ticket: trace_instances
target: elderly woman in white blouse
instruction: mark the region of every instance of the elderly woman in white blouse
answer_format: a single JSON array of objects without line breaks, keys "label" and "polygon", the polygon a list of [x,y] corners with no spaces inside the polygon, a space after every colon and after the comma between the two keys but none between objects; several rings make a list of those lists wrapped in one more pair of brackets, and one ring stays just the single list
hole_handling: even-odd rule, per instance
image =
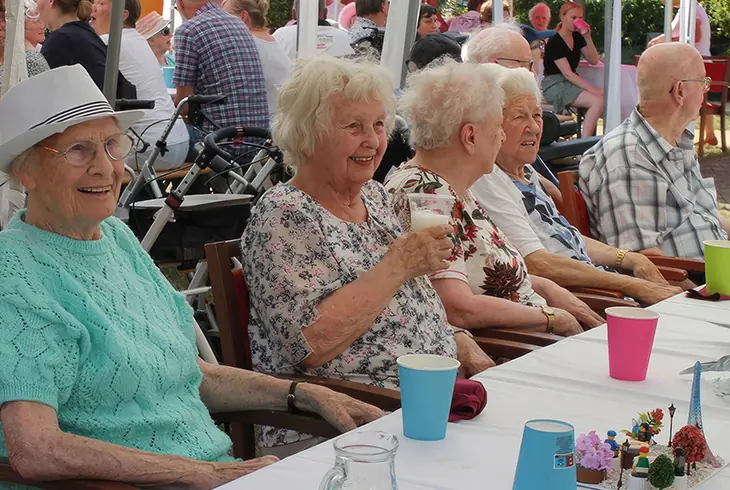
[{"label": "elderly woman in white blouse", "polygon": [[509,70],[495,64],[481,65],[449,62],[411,75],[408,90],[401,96],[402,112],[411,125],[411,140],[416,150],[415,158],[394,172],[386,184],[403,227],[409,230],[411,219],[407,194],[424,193],[448,196],[455,199],[452,215],[454,249],[448,260],[449,267],[431,274],[430,279],[444,304],[451,325],[469,329],[504,327],[570,335],[583,331],[579,321],[588,327],[603,323],[600,317],[566,290],[546,279],[529,275],[523,258],[486,214],[469,190],[473,183],[483,175],[491,172],[504,136],[501,126],[504,95],[500,79],[510,77],[515,70]]},{"label": "elderly woman in white blouse", "polygon": [[[251,299],[250,339],[254,369],[276,373],[302,373],[349,380],[390,388],[399,387],[396,358],[407,353],[431,353],[458,358],[470,374],[494,365],[468,335],[456,332],[449,324],[444,308],[426,275],[446,268],[452,245],[447,236],[452,227],[443,225],[404,235],[382,186],[371,179],[386,149],[388,134],[394,122],[395,102],[390,74],[382,67],[322,55],[311,60],[300,61],[287,84],[281,90],[278,115],[273,126],[273,136],[297,172],[291,181],[272,188],[259,200],[243,236],[243,268]],[[261,444],[265,448],[285,444],[307,444],[305,435],[264,429]]]}]

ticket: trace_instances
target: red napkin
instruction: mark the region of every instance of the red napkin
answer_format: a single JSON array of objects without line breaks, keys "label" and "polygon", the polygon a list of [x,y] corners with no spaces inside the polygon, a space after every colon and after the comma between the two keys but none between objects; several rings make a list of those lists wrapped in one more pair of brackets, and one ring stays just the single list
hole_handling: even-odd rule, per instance
[{"label": "red napkin", "polygon": [[691,289],[686,292],[687,297],[694,299],[713,301],[723,301],[730,300],[730,296],[719,294],[721,293],[708,294],[706,290],[706,286],[704,286],[698,290]]},{"label": "red napkin", "polygon": [[456,379],[449,418],[449,422],[454,422],[460,420],[471,420],[482,412],[487,403],[487,393],[481,382],[460,378]]}]

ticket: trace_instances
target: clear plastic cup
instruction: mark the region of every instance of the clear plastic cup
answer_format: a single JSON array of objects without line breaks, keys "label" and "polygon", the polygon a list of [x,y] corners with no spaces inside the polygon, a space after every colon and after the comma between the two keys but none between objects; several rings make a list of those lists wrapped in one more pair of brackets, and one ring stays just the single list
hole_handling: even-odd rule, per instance
[{"label": "clear plastic cup", "polygon": [[455,199],[451,196],[431,194],[408,194],[411,216],[411,231],[415,232],[436,226],[448,224],[451,219],[452,212]]}]

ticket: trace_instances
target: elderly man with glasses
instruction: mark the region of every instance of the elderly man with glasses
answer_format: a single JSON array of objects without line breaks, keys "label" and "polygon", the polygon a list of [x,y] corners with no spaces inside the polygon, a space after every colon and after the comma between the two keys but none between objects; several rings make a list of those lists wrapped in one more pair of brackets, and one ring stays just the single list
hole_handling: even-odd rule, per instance
[{"label": "elderly man with glasses", "polygon": [[592,235],[604,242],[620,248],[652,254],[663,254],[688,258],[704,258],[703,240],[727,240],[730,221],[719,216],[716,190],[713,179],[702,177],[693,143],[693,134],[686,128],[691,122],[696,121],[711,81],[705,74],[703,59],[694,47],[681,43],[667,43],[650,47],[642,56],[638,64],[637,82],[639,94],[639,105],[622,125],[605,135],[602,141],[585,154],[580,165],[580,187],[588,208]]}]

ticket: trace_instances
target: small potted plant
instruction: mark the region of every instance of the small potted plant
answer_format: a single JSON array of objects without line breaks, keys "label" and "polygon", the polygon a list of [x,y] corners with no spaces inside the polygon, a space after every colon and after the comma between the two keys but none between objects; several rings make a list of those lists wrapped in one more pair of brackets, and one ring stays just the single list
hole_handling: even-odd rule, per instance
[{"label": "small potted plant", "polygon": [[663,490],[673,486],[675,479],[675,469],[672,461],[667,455],[659,455],[650,466],[648,476],[649,483],[658,490]]},{"label": "small potted plant", "polygon": [[577,465],[576,470],[577,476],[577,480],[582,483],[596,484],[602,482],[606,477],[606,470],[610,467],[614,454],[609,444],[602,442],[594,430],[587,434],[582,434],[577,438],[575,448],[576,446]]}]

